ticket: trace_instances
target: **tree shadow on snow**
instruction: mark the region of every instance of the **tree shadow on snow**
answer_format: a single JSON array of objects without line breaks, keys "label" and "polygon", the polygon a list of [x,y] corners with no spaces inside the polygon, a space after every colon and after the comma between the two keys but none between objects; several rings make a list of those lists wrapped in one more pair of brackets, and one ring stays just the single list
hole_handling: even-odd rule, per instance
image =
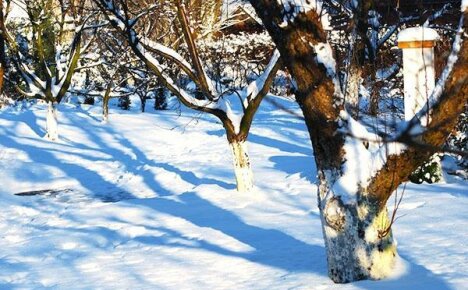
[{"label": "tree shadow on snow", "polygon": [[[159,195],[172,195],[171,189],[163,186],[155,180],[155,174],[146,169],[151,167],[155,168],[159,168],[177,175],[185,181],[195,186],[203,184],[214,184],[226,189],[235,189],[235,185],[211,178],[200,178],[190,171],[184,171],[168,163],[157,162],[153,159],[149,159],[146,154],[129,140],[113,129],[112,126],[102,125],[106,127],[99,130],[105,131],[109,134],[124,148],[128,149],[129,151],[125,152],[120,149],[110,146],[105,141],[104,143],[96,132],[86,132],[92,139],[103,151],[112,155],[114,159],[119,161],[125,165],[125,170],[132,174],[143,178],[143,182],[150,188]],[[75,145],[78,147],[81,145],[77,144]]]},{"label": "tree shadow on snow", "polygon": [[[16,122],[21,122],[28,126],[34,134],[41,138],[45,136],[46,132],[44,128],[38,124],[38,118],[34,112],[28,109],[25,109],[20,112],[8,111],[2,112],[1,118],[9,121]],[[40,113],[43,113],[43,117],[40,118],[45,120],[47,111],[40,111]],[[23,119],[24,120],[20,120],[20,118]],[[45,126],[45,121],[44,124]]]},{"label": "tree shadow on snow", "polygon": [[314,160],[312,156],[284,156],[278,155],[276,156],[272,156],[269,160],[273,162],[275,170],[283,171],[288,174],[292,175],[293,174],[299,173],[301,178],[306,178],[309,182],[314,183],[316,182],[317,171]]},{"label": "tree shadow on snow", "polygon": [[216,185],[224,189],[229,190],[234,190],[237,186],[233,183],[229,183],[219,180],[211,178],[201,177],[196,176],[192,171],[181,170],[181,169],[175,166],[168,163],[162,163],[153,161],[149,161],[149,165],[161,168],[169,172],[174,173],[180,177],[185,181],[195,186],[198,186],[204,184],[209,184]]},{"label": "tree shadow on snow", "polygon": [[[153,210],[184,219],[201,228],[210,228],[221,232],[251,247],[252,251],[241,252],[235,251],[201,240],[197,240],[197,247],[226,256],[243,258],[252,262],[292,272],[313,272],[322,275],[326,275],[325,259],[323,246],[307,244],[277,229],[267,229],[246,223],[230,211],[223,209],[200,197],[196,193],[188,192],[178,196],[178,202],[168,199],[160,198],[141,200],[129,200],[124,203],[150,207]],[[138,241],[152,243],[159,241],[149,237],[140,237]],[[184,248],[188,245],[179,245]]]}]

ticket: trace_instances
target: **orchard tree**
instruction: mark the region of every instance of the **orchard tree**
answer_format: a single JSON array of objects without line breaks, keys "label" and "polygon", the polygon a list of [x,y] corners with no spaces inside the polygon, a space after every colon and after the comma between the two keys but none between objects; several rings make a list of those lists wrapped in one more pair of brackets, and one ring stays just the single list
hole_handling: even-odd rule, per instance
[{"label": "orchard tree", "polygon": [[[379,279],[387,277],[393,270],[398,255],[386,206],[387,201],[400,184],[408,180],[411,173],[435,152],[440,150],[455,124],[468,98],[468,45],[465,39],[468,26],[468,2],[463,0],[461,20],[447,64],[432,95],[425,106],[412,120],[402,123],[394,133],[383,136],[370,132],[347,111],[343,93],[339,85],[335,60],[323,26],[325,19],[324,1],[288,0],[250,0],[280,52],[282,60],[297,84],[296,99],[302,110],[309,133],[318,170],[318,200],[327,255],[329,276],[334,282],[343,283],[364,279]],[[367,0],[358,0],[355,8],[366,10]],[[429,115],[429,124],[420,124],[420,117]],[[356,18],[368,17],[367,13],[360,13]],[[358,45],[357,50],[363,49]]]},{"label": "orchard tree", "polygon": [[[94,0],[106,14],[112,25],[125,36],[130,47],[138,58],[155,74],[168,90],[179,99],[181,103],[192,109],[216,116],[222,123],[225,129],[227,138],[233,154],[233,161],[238,191],[244,192],[250,190],[253,186],[253,178],[246,144],[246,140],[255,114],[262,100],[267,94],[274,77],[280,65],[279,53],[275,51],[263,73],[255,80],[250,83],[241,90],[231,90],[224,85],[211,79],[200,55],[185,5],[180,1],[175,1],[176,16],[177,24],[185,43],[186,51],[185,55],[161,43],[141,36],[134,28],[138,23],[139,19],[158,7],[157,2],[154,6],[146,7],[139,11],[131,11],[126,0]],[[196,85],[196,89],[191,91],[179,84],[178,80],[167,73],[167,64],[176,65],[179,70]],[[231,106],[231,102],[239,102],[242,109],[241,114],[236,114]]]},{"label": "orchard tree", "polygon": [[[78,62],[83,51],[86,47],[82,48],[83,36],[87,21],[93,14],[78,13],[74,14],[75,18],[70,19],[73,11],[85,5],[86,0],[75,1],[31,0],[21,0],[18,5],[24,6],[27,16],[26,28],[22,31],[9,31],[4,22],[0,22],[2,34],[5,38],[14,66],[24,84],[18,83],[14,84],[18,92],[27,98],[44,100],[48,105],[48,111],[46,121],[46,137],[51,140],[58,140],[57,119],[57,105],[62,101],[68,90],[74,73],[78,70]],[[22,39],[25,43],[18,43],[17,39]],[[66,36],[71,33],[71,37]]]}]

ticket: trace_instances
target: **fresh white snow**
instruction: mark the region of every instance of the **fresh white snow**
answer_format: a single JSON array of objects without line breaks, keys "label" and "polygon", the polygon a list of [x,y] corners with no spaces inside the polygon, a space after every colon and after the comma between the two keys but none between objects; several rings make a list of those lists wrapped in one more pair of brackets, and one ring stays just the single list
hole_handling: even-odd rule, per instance
[{"label": "fresh white snow", "polygon": [[[316,173],[308,134],[303,122],[265,102],[255,120],[248,142],[256,187],[250,194],[236,193],[230,150],[220,124],[212,117],[183,110],[181,117],[174,110],[140,114],[136,112],[139,105],[134,98],[132,111],[111,110],[110,122],[102,123],[100,106],[80,106],[62,104],[58,106],[58,120],[62,135],[58,142],[44,140],[47,104],[38,104],[23,109],[13,108],[0,110],[0,266],[0,289],[333,289],[464,289],[468,283],[468,255],[466,221],[468,217],[468,182],[449,177],[446,184],[426,185],[407,185],[394,230],[402,260],[394,277],[384,281],[364,281],[341,285],[335,284],[328,278],[325,253],[316,198]],[[16,197],[15,193],[45,189],[60,190],[46,195]],[[283,101],[285,106],[299,112],[295,104]]]},{"label": "fresh white snow", "polygon": [[398,35],[398,42],[420,41],[434,41],[439,39],[440,37],[436,31],[436,30],[430,28],[420,26],[416,27],[407,28],[401,31]]}]

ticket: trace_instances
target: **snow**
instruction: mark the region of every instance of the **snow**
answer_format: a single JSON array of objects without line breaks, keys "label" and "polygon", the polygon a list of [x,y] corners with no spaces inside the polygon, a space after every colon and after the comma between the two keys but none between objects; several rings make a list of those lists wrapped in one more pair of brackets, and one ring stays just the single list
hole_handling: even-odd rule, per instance
[{"label": "snow", "polygon": [[288,19],[286,21],[292,19],[298,15],[296,14],[302,13],[306,13],[310,10],[312,10],[321,11],[322,7],[322,1],[297,0],[278,0],[278,3],[284,7],[284,12],[289,15]]},{"label": "snow", "polygon": [[336,68],[336,64],[335,60],[333,56],[333,51],[329,43],[319,43],[315,45],[313,45],[313,46],[316,53],[317,62],[323,64],[327,70],[327,74],[331,77],[335,77]]},{"label": "snow", "polygon": [[286,28],[289,22],[294,22],[296,17],[301,13],[306,13],[311,10],[315,10],[320,17],[321,22],[324,29],[331,29],[328,17],[328,14],[323,11],[323,2],[320,0],[277,0],[279,4],[283,6],[283,12],[284,16],[283,18],[283,22],[278,25],[282,28]]},{"label": "snow", "polygon": [[247,97],[245,101],[244,102],[244,106],[247,107],[250,101],[254,100],[257,97],[264,85],[267,80],[268,76],[269,76],[276,65],[280,58],[280,54],[278,50],[276,48],[271,58],[269,63],[262,74],[255,80],[250,83],[247,87],[246,92]]},{"label": "snow", "polygon": [[404,144],[393,142],[384,143],[382,139],[377,135],[368,131],[366,127],[352,118],[346,111],[340,111],[340,118],[343,126],[342,133],[347,135],[344,146],[345,156],[345,161],[342,167],[342,174],[336,181],[333,186],[333,192],[340,197],[344,204],[354,204],[356,201],[356,196],[361,188],[366,188],[372,177],[378,173],[386,163],[388,156],[400,153],[407,148]]},{"label": "snow", "polygon": [[462,0],[461,8],[461,12],[465,12],[468,8],[468,0]]},{"label": "snow", "polygon": [[[8,14],[8,16],[7,20],[11,19],[20,18],[26,18],[28,17],[25,6],[26,6],[25,2],[24,1],[20,1],[16,0],[15,1],[11,1],[11,10]],[[4,7],[6,6],[5,4]]]},{"label": "snow", "polygon": [[437,32],[433,29],[425,27],[417,26],[419,27],[413,27],[402,30],[398,35],[398,42],[424,41],[434,41],[439,39],[440,38]]},{"label": "snow", "polygon": [[[468,249],[466,243],[466,227],[468,199],[467,182],[451,177],[445,184],[427,185],[408,184],[394,228],[402,261],[394,277],[383,281],[364,281],[341,285],[333,284],[327,276],[325,253],[316,198],[316,174],[308,133],[303,122],[265,103],[258,113],[248,141],[256,188],[249,195],[239,195],[236,191],[230,151],[223,130],[213,117],[184,109],[181,116],[172,111],[139,114],[135,98],[132,111],[111,110],[111,122],[104,124],[100,122],[101,109],[97,106],[58,105],[58,114],[61,139],[53,143],[43,139],[47,106],[40,103],[24,110],[13,108],[0,111],[0,247],[0,289],[258,289],[464,289],[468,283]],[[52,188],[57,191],[35,196],[17,196],[13,193]],[[287,107],[299,113],[298,105],[280,100]]]},{"label": "snow", "polygon": [[463,42],[462,34],[464,33],[463,24],[463,18],[461,18],[456,36],[452,46],[452,50],[448,58],[447,63],[430,97],[430,103],[433,104],[439,99],[442,94],[443,90],[444,90],[445,84],[449,76],[452,71],[454,66],[458,59],[458,55],[461,49],[461,46]]}]

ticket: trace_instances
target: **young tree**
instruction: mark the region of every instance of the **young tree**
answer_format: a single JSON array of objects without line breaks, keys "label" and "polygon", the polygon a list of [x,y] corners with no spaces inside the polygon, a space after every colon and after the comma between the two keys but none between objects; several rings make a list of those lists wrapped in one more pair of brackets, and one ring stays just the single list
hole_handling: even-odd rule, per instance
[{"label": "young tree", "polygon": [[[195,110],[211,114],[219,118],[225,128],[228,141],[232,150],[237,186],[238,191],[249,191],[253,185],[253,178],[246,144],[246,140],[255,114],[262,100],[268,92],[271,83],[280,65],[279,58],[279,53],[275,51],[268,65],[262,74],[254,81],[249,84],[240,92],[230,90],[220,83],[212,80],[208,74],[199,53],[195,38],[185,6],[181,1],[175,1],[175,7],[177,14],[176,19],[187,48],[188,60],[177,51],[156,41],[140,36],[134,28],[138,22],[139,18],[151,11],[157,4],[152,7],[147,7],[142,11],[134,12],[130,11],[127,1],[121,0],[94,0],[105,13],[112,25],[124,35],[134,53],[159,79],[184,105]],[[197,87],[195,95],[178,84],[177,80],[167,74],[165,63],[171,63],[176,65]],[[239,100],[242,110],[240,116],[235,114],[231,107],[231,100]]]},{"label": "young tree", "polygon": [[[28,39],[31,49],[19,46],[14,35],[4,25],[0,27],[7,43],[15,67],[25,84],[25,88],[19,84],[15,84],[18,91],[27,98],[41,99],[48,103],[48,111],[46,121],[47,139],[58,140],[57,119],[57,106],[63,99],[70,85],[73,75],[77,69],[79,59],[83,50],[82,45],[83,32],[86,21],[90,16],[85,17],[82,13],[78,13],[78,18],[74,19],[77,26],[73,31],[74,35],[68,43],[63,36],[66,32],[67,26],[65,25],[66,17],[56,17],[57,9],[56,2],[52,0],[24,0],[22,4],[26,10],[32,37]],[[84,5],[85,0],[69,2],[59,1],[60,13],[66,13],[74,5]],[[69,55],[65,56],[67,50]]]},{"label": "young tree", "polygon": [[[320,18],[326,13],[322,9],[323,1],[284,0],[250,0],[281,54],[281,58],[297,84],[296,99],[302,109],[311,139],[318,171],[318,200],[327,255],[329,277],[338,284],[364,279],[380,279],[388,276],[394,267],[397,253],[386,208],[387,200],[399,185],[408,180],[409,175],[430,156],[442,146],[455,124],[468,98],[468,47],[464,33],[468,28],[468,5],[463,6],[460,24],[447,65],[434,92],[425,107],[410,121],[403,123],[397,132],[383,137],[369,132],[346,111],[344,98],[338,82],[335,60]],[[430,122],[425,126],[420,123],[420,116],[430,116]]]}]

